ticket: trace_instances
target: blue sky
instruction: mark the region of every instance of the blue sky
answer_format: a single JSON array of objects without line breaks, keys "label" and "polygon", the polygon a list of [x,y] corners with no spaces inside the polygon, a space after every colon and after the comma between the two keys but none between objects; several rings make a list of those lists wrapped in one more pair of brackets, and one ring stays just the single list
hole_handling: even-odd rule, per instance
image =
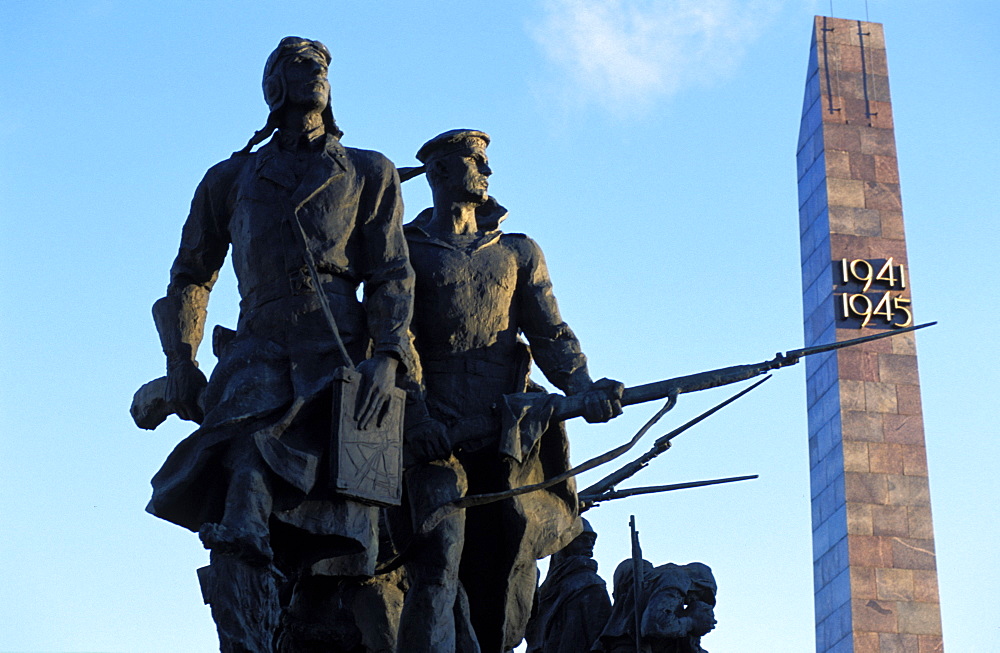
[{"label": "blue sky", "polygon": [[[505,229],[530,233],[544,248],[565,318],[581,338],[595,376],[617,377],[630,385],[736,363],[755,362],[802,345],[795,151],[813,14],[831,15],[830,1],[733,0],[434,2],[26,2],[15,0],[0,15],[7,62],[0,72],[0,246],[0,577],[0,652],[169,652],[216,650],[215,631],[193,572],[208,560],[195,535],[145,514],[150,478],[191,425],[172,419],[153,433],[137,430],[126,412],[134,390],[164,370],[149,308],[163,291],[193,190],[207,168],[241,147],[267,116],[259,84],[264,60],[283,35],[320,39],[332,50],[333,107],[349,146],[380,150],[399,165],[412,165],[419,144],[445,130],[466,126],[491,133],[492,192],[511,212]],[[880,21],[885,28],[916,318],[941,322],[918,337],[946,648],[964,652],[1000,650],[1000,566],[997,562],[1000,432],[992,409],[1000,383],[995,291],[1000,131],[997,126],[1000,9],[985,0],[952,3],[834,0],[832,16]],[[634,482],[652,484],[756,473],[759,481],[610,503],[587,514],[600,533],[596,554],[606,579],[628,553],[627,516],[636,514],[645,555],[656,563],[700,560],[714,567],[719,583],[718,629],[704,640],[713,653],[813,650],[812,570],[804,366],[779,371],[773,380],[679,440]],[[655,409],[647,405],[606,426],[570,425],[575,460],[581,461],[628,438]],[[234,326],[238,298],[228,269],[211,300],[209,322]],[[663,432],[727,396],[727,389],[686,396],[663,423]],[[418,178],[403,186],[408,218],[429,204],[426,183]]]}]

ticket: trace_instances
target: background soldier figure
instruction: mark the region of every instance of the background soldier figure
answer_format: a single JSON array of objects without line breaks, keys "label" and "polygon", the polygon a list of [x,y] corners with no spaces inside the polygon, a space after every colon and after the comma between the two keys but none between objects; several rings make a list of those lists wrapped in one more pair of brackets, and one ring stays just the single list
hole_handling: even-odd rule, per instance
[{"label": "background soldier figure", "polygon": [[539,589],[537,611],[529,623],[527,634],[528,653],[579,653],[588,651],[596,641],[611,613],[611,603],[604,580],[597,573],[597,563],[593,556],[597,534],[587,520],[583,519],[583,532],[564,549],[552,555],[545,581]]},{"label": "background soldier figure", "polygon": [[[367,573],[372,573],[377,542],[377,508],[334,494],[326,472],[332,435],[330,385],[336,368],[347,365],[324,313],[323,298],[335,318],[349,357],[359,361],[363,381],[357,415],[361,429],[376,422],[394,390],[398,363],[407,350],[407,331],[412,308],[412,277],[401,227],[402,208],[396,168],[380,153],[342,147],[330,106],[327,48],[319,42],[287,36],[268,59],[262,84],[270,112],[265,128],[255,134],[245,149],[210,169],[196,191],[166,295],[153,308],[167,360],[166,402],[183,418],[200,422],[201,428],[177,446],[154,479],[150,513],[197,532],[212,553],[212,564],[201,578],[218,627],[223,651],[271,651],[278,613],[277,582],[286,578],[290,587],[320,559],[368,551]],[[235,334],[222,332],[214,344],[220,360],[208,383],[194,360],[205,325],[207,299],[230,246],[241,297],[240,320]],[[249,151],[277,130],[276,135],[256,152]],[[364,283],[364,305],[357,300],[356,289]]]},{"label": "background soldier figure", "polygon": [[647,560],[641,560],[644,578],[641,595],[637,605],[634,596],[633,559],[628,559],[620,563],[614,574],[614,603],[611,616],[593,649],[598,652],[613,653],[636,653],[635,616],[637,609],[640,616],[641,653],[708,653],[700,645],[701,637],[715,628],[714,610],[717,588],[713,574],[708,566],[697,562],[681,565],[669,563],[654,568]]},{"label": "background soldier figure", "polygon": [[[405,475],[411,528],[418,528],[430,511],[449,500],[465,495],[503,490],[540,481],[568,469],[568,446],[562,424],[542,425],[535,438],[522,438],[516,429],[503,435],[496,407],[505,394],[526,391],[532,357],[551,383],[568,394],[587,393],[589,421],[606,421],[620,413],[621,383],[604,380],[593,384],[577,339],[560,316],[540,247],[526,235],[502,233],[497,227],[507,212],[487,194],[490,169],[485,151],[490,137],[479,130],[452,130],[429,140],[417,153],[430,184],[434,203],[405,228],[416,279],[413,332],[422,367],[425,407],[408,416],[407,447],[425,463],[411,466]],[[456,513],[410,547],[406,566],[411,587],[404,605],[399,638],[401,650],[446,652],[455,650],[500,653],[517,645],[523,637],[537,580],[536,560],[560,550],[580,532],[575,484],[570,481],[542,491]]]}]

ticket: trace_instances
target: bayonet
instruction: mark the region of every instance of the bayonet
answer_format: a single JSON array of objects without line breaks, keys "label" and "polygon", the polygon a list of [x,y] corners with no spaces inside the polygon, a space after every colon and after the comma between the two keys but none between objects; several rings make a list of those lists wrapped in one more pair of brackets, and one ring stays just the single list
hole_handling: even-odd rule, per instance
[{"label": "bayonet", "polygon": [[[671,396],[723,386],[759,376],[772,370],[794,365],[803,357],[836,350],[902,334],[935,325],[936,321],[924,324],[828,344],[798,349],[776,354],[775,358],[755,364],[733,366],[627,388],[623,392],[621,403],[625,406],[656,400]],[[585,413],[585,399],[581,394],[568,397],[559,397],[554,417],[560,421],[581,416]]]},{"label": "bayonet", "polygon": [[689,421],[657,439],[652,446],[646,453],[603,478],[580,492],[581,497],[588,495],[594,496],[603,494],[613,491],[616,486],[637,473],[647,466],[651,460],[663,453],[671,446],[671,442],[675,437],[756,388],[772,377],[767,376]]},{"label": "bayonet", "polygon": [[[659,417],[674,407],[679,394],[719,387],[750,379],[772,370],[796,364],[802,357],[844,348],[889,337],[935,325],[936,321],[873,335],[822,345],[798,349],[776,354],[775,358],[755,364],[733,366],[624,389],[621,405],[632,405],[667,398],[667,403],[629,442],[568,471],[539,483],[487,494],[471,495],[442,504],[429,515],[418,530],[422,534],[427,534],[443,519],[457,510],[483,505],[548,488],[571,477],[610,461],[627,452]],[[526,393],[531,398],[555,401],[553,420],[563,420],[583,416],[585,412],[585,394],[568,397],[556,394]],[[757,386],[759,382],[692,421],[691,426]],[[689,426],[685,425],[661,438],[669,440]],[[456,426],[454,441],[463,441],[460,424]],[[646,466],[641,462],[635,471]]]},{"label": "bayonet", "polygon": [[646,486],[606,492],[599,494],[591,494],[581,493],[579,497],[581,505],[580,513],[607,501],[625,498],[638,495],[672,491],[756,479],[759,475],[746,475],[743,476],[688,482],[656,486]]}]

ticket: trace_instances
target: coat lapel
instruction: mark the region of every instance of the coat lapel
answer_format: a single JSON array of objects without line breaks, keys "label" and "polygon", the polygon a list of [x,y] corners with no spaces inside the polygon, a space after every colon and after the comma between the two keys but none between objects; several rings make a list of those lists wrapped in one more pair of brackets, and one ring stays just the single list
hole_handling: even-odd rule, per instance
[{"label": "coat lapel", "polygon": [[294,173],[290,164],[283,158],[274,138],[257,151],[258,158],[256,170],[258,176],[269,180],[289,191],[295,188],[295,182]]},{"label": "coat lapel", "polygon": [[336,137],[326,134],[326,146],[314,164],[310,166],[301,182],[292,194],[292,203],[297,211],[305,204],[323,190],[333,181],[344,174],[347,168],[346,152]]}]

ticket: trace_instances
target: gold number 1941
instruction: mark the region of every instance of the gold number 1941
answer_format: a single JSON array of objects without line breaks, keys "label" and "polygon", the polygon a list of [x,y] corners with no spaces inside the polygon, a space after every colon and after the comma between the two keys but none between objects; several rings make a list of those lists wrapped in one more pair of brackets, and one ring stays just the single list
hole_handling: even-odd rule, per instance
[{"label": "gold number 1941", "polygon": [[870,261],[863,259],[848,260],[844,257],[841,261],[841,282],[845,285],[853,281],[864,283],[862,293],[867,292],[875,282],[880,282],[892,288],[906,289],[906,283],[905,267],[901,264],[897,266],[894,263],[894,257],[889,257],[877,272]]}]

